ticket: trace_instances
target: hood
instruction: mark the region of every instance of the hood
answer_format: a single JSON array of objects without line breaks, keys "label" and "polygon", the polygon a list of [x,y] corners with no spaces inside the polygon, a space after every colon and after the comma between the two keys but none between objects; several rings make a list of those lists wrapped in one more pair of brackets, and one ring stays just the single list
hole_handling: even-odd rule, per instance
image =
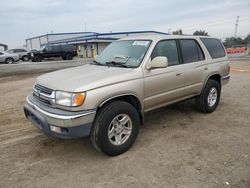
[{"label": "hood", "polygon": [[49,88],[55,90],[59,90],[73,92],[79,92],[86,91],[103,86],[134,79],[142,78],[142,71],[139,69],[126,68],[118,67],[113,67],[94,65],[87,64],[82,66],[61,70],[45,74],[37,78],[36,82],[41,85]]}]

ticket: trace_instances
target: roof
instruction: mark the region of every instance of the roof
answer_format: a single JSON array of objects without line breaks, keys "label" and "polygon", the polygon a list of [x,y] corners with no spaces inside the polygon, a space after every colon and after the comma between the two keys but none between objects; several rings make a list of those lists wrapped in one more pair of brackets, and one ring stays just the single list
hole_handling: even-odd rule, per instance
[{"label": "roof", "polygon": [[[163,35],[168,35],[167,33],[155,31],[132,31],[128,32],[123,32],[105,33],[87,32],[85,33],[84,31],[84,35],[71,38],[57,40],[51,41],[46,44],[42,44],[44,45],[53,44],[72,43],[80,43],[84,41],[85,42],[92,42],[103,41],[110,42],[114,40],[117,40],[121,38],[122,37],[118,35],[125,35],[124,37],[126,37],[126,35],[136,34],[147,34],[147,33]],[[62,33],[61,33],[59,34],[64,34]],[[55,34],[54,34],[52,35],[57,35]],[[42,37],[40,36],[39,36],[37,37]],[[29,39],[34,39],[32,38],[31,38]],[[25,40],[30,40],[28,39],[27,39]]]},{"label": "roof", "polygon": [[191,39],[189,38],[193,39],[197,39],[202,37],[203,38],[213,38],[208,36],[187,35],[166,35],[159,34],[155,35],[150,35],[134,36],[130,36],[119,40],[156,40],[173,39],[182,38],[184,39],[186,38]]},{"label": "roof", "polygon": [[7,44],[0,43],[0,46],[7,46]]},{"label": "roof", "polygon": [[99,34],[95,32],[67,32],[65,33],[50,33],[42,35],[41,35],[34,37],[28,38],[25,40],[29,40],[37,38],[49,36],[58,35],[65,35],[80,34],[93,34],[91,33],[95,34]]}]

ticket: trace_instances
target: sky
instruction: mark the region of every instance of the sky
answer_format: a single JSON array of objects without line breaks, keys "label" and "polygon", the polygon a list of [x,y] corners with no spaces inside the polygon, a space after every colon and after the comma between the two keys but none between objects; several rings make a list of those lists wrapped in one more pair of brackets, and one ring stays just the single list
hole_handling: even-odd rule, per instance
[{"label": "sky", "polygon": [[244,37],[250,33],[250,0],[207,0],[205,1],[199,0],[133,0],[44,0],[0,0],[0,43],[8,44],[10,48],[19,47],[25,44],[25,39],[31,37],[42,35],[48,33],[75,32],[84,31],[101,32],[139,31],[144,30],[152,30],[164,32],[172,32],[178,29],[182,29],[185,34],[191,34],[196,30],[206,30],[212,36],[217,37],[223,40],[227,37],[234,36],[236,17],[239,16],[239,20],[237,36]]}]

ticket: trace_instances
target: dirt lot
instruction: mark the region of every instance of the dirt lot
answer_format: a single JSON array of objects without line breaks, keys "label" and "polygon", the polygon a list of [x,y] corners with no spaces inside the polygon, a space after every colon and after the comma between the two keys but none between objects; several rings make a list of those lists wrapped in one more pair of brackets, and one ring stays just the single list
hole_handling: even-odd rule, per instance
[{"label": "dirt lot", "polygon": [[[38,74],[28,76],[20,75],[10,77],[0,78],[0,96],[1,100],[0,111],[0,187],[152,187],[185,188],[219,188],[223,187],[250,188],[250,81],[250,73],[237,72],[233,71],[231,75],[231,82],[223,88],[221,101],[217,110],[211,114],[204,114],[197,112],[194,108],[193,101],[187,101],[154,111],[147,114],[145,124],[142,128],[135,144],[129,151],[122,155],[115,157],[108,157],[95,151],[92,147],[88,138],[71,140],[62,140],[48,138],[24,118],[22,106],[26,95],[30,93],[35,78]],[[230,66],[245,69],[250,69],[250,58],[234,58]]]}]

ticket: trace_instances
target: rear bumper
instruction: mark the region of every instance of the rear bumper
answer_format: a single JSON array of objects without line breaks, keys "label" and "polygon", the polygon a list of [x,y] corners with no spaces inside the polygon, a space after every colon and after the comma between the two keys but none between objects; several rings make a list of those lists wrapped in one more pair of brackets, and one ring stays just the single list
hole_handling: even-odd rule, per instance
[{"label": "rear bumper", "polygon": [[221,79],[221,84],[224,85],[228,83],[230,79],[230,75],[225,75],[227,76],[223,76]]},{"label": "rear bumper", "polygon": [[16,62],[20,60],[21,59],[18,57],[13,60]]},{"label": "rear bumper", "polygon": [[73,112],[69,112],[65,111],[60,113],[59,109],[57,113],[53,113],[46,111],[37,105],[35,104],[27,97],[26,102],[24,106],[24,111],[26,118],[30,120],[34,126],[38,128],[46,134],[51,137],[64,138],[75,138],[88,136],[90,134],[92,122],[94,121],[94,116],[95,118],[96,111],[92,110],[93,111]]}]

